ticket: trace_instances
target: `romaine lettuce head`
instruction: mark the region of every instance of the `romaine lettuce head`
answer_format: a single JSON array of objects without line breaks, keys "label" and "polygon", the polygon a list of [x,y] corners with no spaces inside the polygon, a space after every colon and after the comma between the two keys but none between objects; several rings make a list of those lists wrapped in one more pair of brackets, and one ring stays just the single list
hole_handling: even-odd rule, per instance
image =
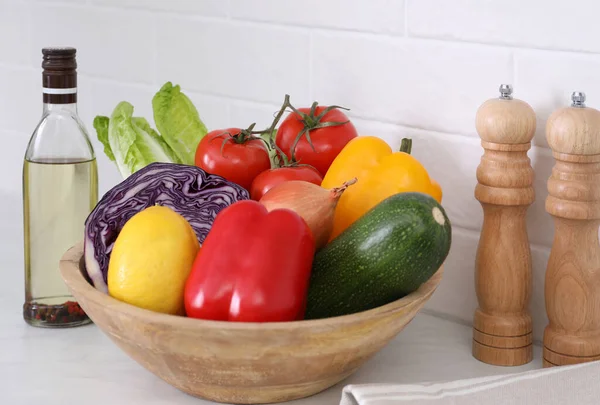
[{"label": "romaine lettuce head", "polygon": [[188,97],[181,92],[179,85],[173,86],[171,82],[166,82],[153,98],[152,103],[155,124],[163,139],[170,147],[178,158],[179,162],[183,164],[193,165],[195,156],[196,149],[201,140],[208,132],[206,127],[200,118],[197,109]]},{"label": "romaine lettuce head", "polygon": [[176,155],[160,135],[150,127],[149,123],[143,118],[133,117],[134,108],[130,103],[123,101],[118,104],[110,117],[99,116],[95,118],[94,123],[98,138],[104,144],[104,152],[111,160],[115,162],[123,178],[126,178],[133,173],[153,162],[180,163]]}]

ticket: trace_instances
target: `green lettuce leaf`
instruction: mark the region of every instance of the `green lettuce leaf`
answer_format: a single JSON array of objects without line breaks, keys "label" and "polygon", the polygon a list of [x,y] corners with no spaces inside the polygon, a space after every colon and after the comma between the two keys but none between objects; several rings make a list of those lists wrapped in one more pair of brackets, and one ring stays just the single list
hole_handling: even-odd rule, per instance
[{"label": "green lettuce leaf", "polygon": [[[131,174],[153,162],[179,162],[172,159],[174,155],[162,138],[153,130],[145,119],[133,117],[134,108],[130,103],[123,101],[118,104],[111,115],[108,126],[108,142],[111,154],[123,178],[127,178]],[[98,131],[98,137],[101,142],[104,136]],[[103,128],[101,124],[104,120],[99,118],[99,128]],[[108,158],[110,156],[106,151],[106,145],[103,141]]]},{"label": "green lettuce leaf", "polygon": [[104,152],[111,161],[115,161],[115,158],[113,154],[109,143],[108,136],[109,121],[109,117],[103,116],[96,116],[93,122],[93,126],[97,133],[97,137],[99,141],[103,144],[104,148]]},{"label": "green lettuce leaf", "polygon": [[208,132],[206,127],[200,118],[197,110],[189,98],[181,92],[179,85],[173,86],[171,82],[166,82],[153,98],[152,103],[154,118],[156,126],[162,137],[171,148],[182,164],[193,165],[196,149],[200,141]]},{"label": "green lettuce leaf", "polygon": [[173,163],[182,163],[174,152],[160,135],[157,131],[152,128],[145,118],[137,117],[132,117],[133,124],[138,127],[149,135],[160,144],[163,149],[165,153]]}]

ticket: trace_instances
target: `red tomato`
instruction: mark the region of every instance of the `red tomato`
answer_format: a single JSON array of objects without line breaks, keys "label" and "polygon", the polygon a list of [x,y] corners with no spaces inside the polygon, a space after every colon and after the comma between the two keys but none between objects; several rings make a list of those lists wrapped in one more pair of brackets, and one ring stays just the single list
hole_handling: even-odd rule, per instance
[{"label": "red tomato", "polygon": [[255,177],[272,167],[267,148],[262,140],[249,135],[239,128],[231,128],[211,131],[202,139],[197,148],[195,156],[195,165],[209,173],[218,175],[245,188],[248,192]]},{"label": "red tomato", "polygon": [[[356,129],[343,112],[336,108],[330,110],[320,119],[316,118],[328,107],[318,106],[311,116],[311,108],[301,108],[297,110],[308,115],[308,119],[304,119],[298,113],[290,113],[281,124],[277,132],[275,141],[278,147],[291,159],[293,144],[303,129],[308,128],[310,137],[314,150],[309,143],[305,134],[303,133],[296,146],[294,155],[295,160],[302,164],[307,164],[313,166],[324,176],[332,162],[348,142],[358,136]],[[347,122],[342,125],[336,125],[320,127],[323,123],[334,122]]]},{"label": "red tomato", "polygon": [[258,201],[268,191],[275,186],[286,181],[295,180],[300,180],[309,182],[320,186],[323,179],[321,175],[316,169],[311,166],[291,166],[289,167],[284,167],[271,169],[263,172],[254,179],[250,191],[251,199]]}]

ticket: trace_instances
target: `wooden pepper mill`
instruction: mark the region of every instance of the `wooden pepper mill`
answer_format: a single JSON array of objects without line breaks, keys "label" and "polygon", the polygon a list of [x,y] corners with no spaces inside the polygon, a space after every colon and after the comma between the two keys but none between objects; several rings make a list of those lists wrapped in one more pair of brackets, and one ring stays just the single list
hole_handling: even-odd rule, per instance
[{"label": "wooden pepper mill", "polygon": [[534,174],[528,154],[536,127],[536,117],[532,108],[524,101],[513,99],[511,85],[500,85],[500,98],[488,100],[478,109],[476,117],[476,128],[480,136],[484,153],[477,171],[478,184],[475,189],[475,196],[482,204],[484,219],[476,256],[475,271],[476,290],[479,306],[474,315],[472,352],[474,357],[483,362],[495,365],[510,366],[522,365],[531,361],[533,357],[532,342],[532,320],[528,310],[532,287],[531,255],[526,224],[526,211],[536,197],[532,186]]},{"label": "wooden pepper mill", "polygon": [[572,106],[556,110],[547,121],[546,136],[556,162],[547,184],[549,195],[546,201],[546,211],[554,217],[555,231],[552,248],[546,271],[545,288],[546,309],[549,321],[544,334],[543,367],[581,363],[600,359],[600,243],[599,238],[600,216],[600,111],[585,106],[585,93],[575,92],[572,96]]}]

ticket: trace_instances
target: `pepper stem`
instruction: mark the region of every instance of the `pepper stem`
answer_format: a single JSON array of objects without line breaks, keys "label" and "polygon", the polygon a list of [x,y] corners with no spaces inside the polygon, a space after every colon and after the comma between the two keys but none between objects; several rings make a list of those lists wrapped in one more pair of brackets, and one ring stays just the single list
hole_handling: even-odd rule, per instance
[{"label": "pepper stem", "polygon": [[334,199],[335,199],[341,196],[346,189],[350,186],[356,183],[358,179],[356,177],[352,179],[343,183],[341,186],[331,189],[331,192]]},{"label": "pepper stem", "polygon": [[408,138],[403,138],[401,141],[400,152],[405,152],[403,153],[411,154],[412,148],[412,139]]}]

